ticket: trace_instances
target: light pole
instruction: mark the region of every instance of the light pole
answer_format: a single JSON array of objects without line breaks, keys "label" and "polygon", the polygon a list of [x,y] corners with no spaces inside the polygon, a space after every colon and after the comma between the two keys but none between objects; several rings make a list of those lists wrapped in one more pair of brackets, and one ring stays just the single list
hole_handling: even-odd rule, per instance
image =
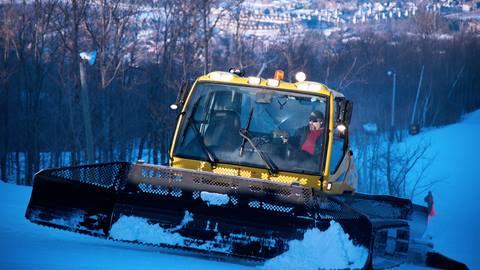
[{"label": "light pole", "polygon": [[86,78],[86,72],[85,63],[89,63],[90,65],[94,64],[96,56],[96,51],[88,53],[86,52],[82,52],[78,55],[80,56],[79,67],[81,89],[80,93],[81,95],[82,111],[84,123],[85,131],[86,153],[88,163],[94,163],[95,160],[94,151],[93,132],[91,123],[90,106],[89,101],[88,88]]},{"label": "light pole", "polygon": [[393,76],[392,91],[391,113],[390,132],[391,132],[390,136],[391,136],[390,140],[393,142],[394,137],[393,136],[394,132],[395,120],[395,107],[396,89],[396,75],[395,71],[389,70],[388,69],[387,73],[389,76]]},{"label": "light pole", "polygon": [[414,135],[418,134],[419,132],[420,127],[418,123],[415,123],[415,119],[417,106],[420,92],[421,87],[423,78],[424,70],[424,65],[422,65],[422,67],[419,81],[417,89],[416,97],[415,99],[414,106],[410,123],[409,132],[409,134]]},{"label": "light pole", "polygon": [[387,73],[389,76],[393,76],[392,95],[391,112],[390,135],[389,141],[387,144],[387,160],[386,169],[387,179],[389,194],[393,194],[394,190],[393,175],[392,157],[391,146],[393,144],[394,140],[394,132],[395,108],[396,86],[396,74],[394,70],[388,70]]}]

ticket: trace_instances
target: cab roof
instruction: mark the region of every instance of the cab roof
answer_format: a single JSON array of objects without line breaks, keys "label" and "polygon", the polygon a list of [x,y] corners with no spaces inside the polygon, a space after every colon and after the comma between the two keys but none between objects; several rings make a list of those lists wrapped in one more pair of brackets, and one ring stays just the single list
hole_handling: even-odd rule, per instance
[{"label": "cab roof", "polygon": [[272,89],[285,90],[305,94],[314,94],[333,95],[333,97],[345,97],[342,93],[336,91],[329,88],[325,85],[319,82],[307,81],[292,83],[287,82],[270,78],[264,78],[249,76],[251,77],[243,77],[233,73],[221,71],[215,71],[208,74],[201,76],[197,79],[198,82],[202,81],[215,82],[219,82],[231,84],[236,84],[248,86],[255,86],[268,88]]}]

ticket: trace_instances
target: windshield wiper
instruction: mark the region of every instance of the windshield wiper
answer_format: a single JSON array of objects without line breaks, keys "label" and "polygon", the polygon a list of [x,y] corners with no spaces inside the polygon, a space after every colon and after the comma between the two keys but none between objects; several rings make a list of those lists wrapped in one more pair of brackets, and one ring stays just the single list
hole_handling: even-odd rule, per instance
[{"label": "windshield wiper", "polygon": [[[248,134],[248,132],[252,118],[253,117],[254,107],[252,107],[249,113],[249,116],[247,120],[246,127],[243,129],[247,132]],[[243,154],[244,147],[247,139],[242,136],[242,142],[240,148],[239,155],[242,156]]]},{"label": "windshield wiper", "polygon": [[[218,162],[212,151],[207,147],[204,141],[203,137],[200,133],[194,122],[191,126],[192,126],[195,134],[198,139],[199,142],[202,149],[207,156],[208,158],[212,168],[215,168]],[[190,124],[190,119],[189,122]]]},{"label": "windshield wiper", "polygon": [[197,100],[193,107],[190,115],[189,115],[183,134],[182,132],[181,144],[183,144],[186,136],[186,132],[191,125],[196,137],[197,138],[204,153],[206,154],[210,164],[212,168],[215,168],[218,162],[218,161],[212,151],[207,147],[201,134],[193,120],[194,115],[198,106],[199,100]]},{"label": "windshield wiper", "polygon": [[248,130],[244,129],[240,129],[239,131],[240,135],[244,140],[244,141],[248,141],[256,153],[258,153],[261,159],[263,160],[271,174],[276,175],[278,172],[278,168],[275,163],[271,160],[267,154],[262,151],[258,149],[251,139]]},{"label": "windshield wiper", "polygon": [[257,152],[266,165],[268,169],[271,174],[277,174],[278,172],[278,168],[268,156],[267,154],[266,154],[262,151],[258,149],[251,139],[250,135],[249,134],[249,130],[252,118],[253,118],[254,107],[252,107],[249,113],[249,116],[247,120],[246,127],[242,129],[239,130],[240,135],[242,138],[242,143],[240,147],[240,150],[239,155],[242,156],[244,151],[245,143],[248,141],[250,145],[251,145],[255,152]]}]

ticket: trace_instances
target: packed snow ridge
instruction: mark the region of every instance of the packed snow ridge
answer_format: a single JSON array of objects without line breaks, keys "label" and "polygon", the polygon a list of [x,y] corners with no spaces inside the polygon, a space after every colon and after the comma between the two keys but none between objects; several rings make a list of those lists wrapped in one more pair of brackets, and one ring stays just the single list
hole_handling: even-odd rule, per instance
[{"label": "packed snow ridge", "polygon": [[[286,252],[268,261],[258,268],[265,270],[299,269],[303,270],[332,269],[358,269],[364,266],[368,257],[368,250],[364,247],[354,245],[339,223],[331,220],[330,227],[325,231],[321,231],[317,229],[313,229],[306,231],[303,240],[293,240],[289,242],[289,250]],[[127,216],[122,216],[112,227],[110,234],[113,239],[132,241],[137,241],[154,244],[164,244],[176,246],[185,246],[189,240],[172,230],[164,229],[157,224],[150,224],[146,219],[137,217]],[[198,248],[228,252],[228,250],[222,250],[210,243],[206,243]],[[176,229],[184,226],[194,218],[190,213],[186,212],[184,219]]]},{"label": "packed snow ridge", "polygon": [[121,216],[119,220],[114,223],[110,231],[110,235],[113,239],[131,241],[137,241],[146,243],[157,244],[179,245],[183,244],[185,238],[176,232],[181,229],[193,219],[193,216],[190,212],[186,211],[183,219],[179,225],[170,229],[164,229],[157,224],[150,224],[146,219],[132,216]]},{"label": "packed snow ridge", "polygon": [[294,240],[289,242],[289,250],[286,252],[266,262],[261,268],[267,270],[283,270],[298,269],[307,270],[330,269],[361,269],[365,264],[368,257],[368,250],[364,247],[354,245],[339,223],[331,220],[330,227],[325,231],[321,231],[317,229],[308,230],[305,234],[303,240]]},{"label": "packed snow ridge", "polygon": [[[109,234],[111,238],[118,240],[147,243],[157,245],[162,245],[194,247],[204,250],[209,250],[228,253],[230,250],[228,246],[215,245],[215,241],[206,241],[202,244],[197,244],[190,238],[182,236],[177,232],[193,220],[194,216],[189,212],[185,210],[185,216],[179,225],[173,228],[167,229],[162,228],[159,224],[152,224],[147,219],[133,216],[121,216],[118,221],[113,224]],[[221,237],[219,234],[217,237]]]},{"label": "packed snow ridge", "polygon": [[218,205],[216,206],[224,205],[228,204],[229,200],[229,196],[224,194],[213,193],[207,192],[203,191],[205,192],[201,192],[200,196],[202,200],[206,202],[209,205]]}]

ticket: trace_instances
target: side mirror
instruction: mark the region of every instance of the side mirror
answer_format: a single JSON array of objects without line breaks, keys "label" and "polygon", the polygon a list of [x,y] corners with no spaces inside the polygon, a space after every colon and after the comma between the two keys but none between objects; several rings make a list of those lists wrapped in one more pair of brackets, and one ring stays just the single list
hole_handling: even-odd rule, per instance
[{"label": "side mirror", "polygon": [[178,108],[182,108],[188,95],[190,89],[192,85],[192,81],[188,81],[183,83],[181,88],[179,92],[178,93],[177,98],[175,103],[170,105],[170,108],[173,110],[177,110]]},{"label": "side mirror", "polygon": [[351,125],[350,124],[353,110],[353,102],[349,100],[343,99],[339,101],[339,112],[338,116],[337,123],[346,125],[347,126]]},{"label": "side mirror", "polygon": [[339,136],[342,138],[346,137],[351,120],[353,108],[353,102],[342,98],[337,101],[338,107],[338,113],[336,121],[336,128],[339,132]]}]

